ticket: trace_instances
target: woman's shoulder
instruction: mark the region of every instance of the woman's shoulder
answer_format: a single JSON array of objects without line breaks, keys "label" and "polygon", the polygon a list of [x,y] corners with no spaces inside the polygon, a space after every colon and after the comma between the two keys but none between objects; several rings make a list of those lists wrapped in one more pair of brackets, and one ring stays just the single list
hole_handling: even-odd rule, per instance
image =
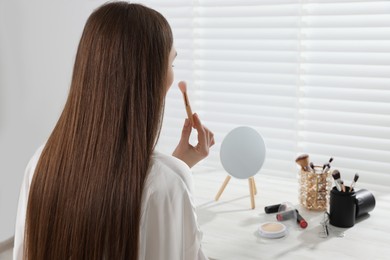
[{"label": "woman's shoulder", "polygon": [[192,193],[192,173],[190,169],[187,164],[182,161],[174,156],[161,153],[155,151],[152,156],[150,171],[149,172],[146,186],[153,190],[157,190],[162,189],[166,191],[170,191],[177,189],[185,189]]},{"label": "woman's shoulder", "polygon": [[28,163],[26,167],[25,174],[25,178],[28,178],[29,182],[30,185],[38,162],[43,150],[45,145],[44,144],[39,147],[38,147]]}]

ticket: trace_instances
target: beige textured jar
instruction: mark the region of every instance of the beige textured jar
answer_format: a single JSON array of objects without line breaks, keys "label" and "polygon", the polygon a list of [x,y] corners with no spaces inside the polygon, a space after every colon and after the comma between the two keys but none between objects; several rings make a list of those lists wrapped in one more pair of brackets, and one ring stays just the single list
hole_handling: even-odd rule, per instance
[{"label": "beige textured jar", "polygon": [[326,210],[329,204],[329,200],[330,192],[332,184],[331,175],[331,171],[323,172],[323,166],[314,166],[314,171],[307,171],[301,170],[299,174],[299,183],[300,187],[299,194],[299,200],[301,205],[310,210]]}]

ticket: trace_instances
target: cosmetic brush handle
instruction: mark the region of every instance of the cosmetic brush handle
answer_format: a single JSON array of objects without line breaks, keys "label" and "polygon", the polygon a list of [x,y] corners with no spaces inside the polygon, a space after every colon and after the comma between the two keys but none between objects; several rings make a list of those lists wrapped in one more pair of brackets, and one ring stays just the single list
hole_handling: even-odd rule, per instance
[{"label": "cosmetic brush handle", "polygon": [[193,115],[191,107],[189,101],[188,96],[186,92],[184,92],[183,95],[184,100],[185,104],[185,107],[188,119],[190,120],[192,126],[194,125],[193,116],[191,115]]},{"label": "cosmetic brush handle", "polygon": [[341,188],[342,192],[346,192],[346,189],[343,181],[341,179],[340,184],[341,182]]},{"label": "cosmetic brush handle", "polygon": [[190,106],[186,106],[187,115],[190,121],[192,126],[194,125],[193,114]]},{"label": "cosmetic brush handle", "polygon": [[341,192],[342,191],[341,182],[340,184],[339,180],[335,180],[335,183],[337,190]]},{"label": "cosmetic brush handle", "polygon": [[350,186],[350,191],[351,193],[354,189],[354,185],[355,187],[356,182],[353,181]]}]

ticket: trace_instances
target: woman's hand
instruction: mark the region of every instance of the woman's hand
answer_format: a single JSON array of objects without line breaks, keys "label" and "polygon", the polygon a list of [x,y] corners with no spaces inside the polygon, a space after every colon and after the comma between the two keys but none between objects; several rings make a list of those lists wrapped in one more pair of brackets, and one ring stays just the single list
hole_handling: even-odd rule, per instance
[{"label": "woman's hand", "polygon": [[190,121],[186,118],[183,128],[180,142],[174,151],[172,155],[185,162],[190,168],[203,159],[208,156],[210,147],[215,144],[214,135],[209,129],[202,125],[200,120],[197,114],[193,114],[194,127],[198,133],[198,143],[196,146],[192,146],[189,142],[190,137],[192,129]]}]

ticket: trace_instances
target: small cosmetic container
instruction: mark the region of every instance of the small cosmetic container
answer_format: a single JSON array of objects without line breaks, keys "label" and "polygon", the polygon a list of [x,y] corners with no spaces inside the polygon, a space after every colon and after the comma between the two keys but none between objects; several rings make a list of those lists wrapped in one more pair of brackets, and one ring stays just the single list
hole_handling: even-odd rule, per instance
[{"label": "small cosmetic container", "polygon": [[327,209],[329,202],[330,192],[332,185],[332,180],[330,171],[323,171],[323,166],[314,166],[314,168],[310,171],[301,170],[299,174],[299,200],[301,205],[307,209],[314,210],[323,211]]}]

